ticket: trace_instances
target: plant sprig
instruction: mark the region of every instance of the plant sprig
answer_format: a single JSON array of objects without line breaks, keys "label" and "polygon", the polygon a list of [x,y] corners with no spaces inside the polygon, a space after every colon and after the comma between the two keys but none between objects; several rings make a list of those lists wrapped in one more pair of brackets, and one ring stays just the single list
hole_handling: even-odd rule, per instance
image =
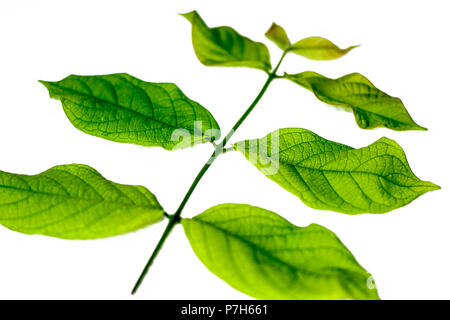
[{"label": "plant sprig", "polygon": [[426,192],[439,189],[438,185],[418,179],[412,171],[402,148],[393,140],[382,138],[368,146],[357,149],[325,139],[306,129],[288,128],[277,130],[260,139],[250,139],[231,144],[230,139],[254,109],[274,79],[288,79],[312,92],[320,101],[351,110],[359,127],[365,129],[384,127],[394,130],[427,130],[412,119],[401,100],[379,90],[363,75],[352,73],[337,79],[331,79],[312,71],[278,74],[281,63],[289,52],[314,60],[334,60],[346,54],[357,46],[342,49],[323,37],[309,37],[292,43],[282,26],[273,23],[265,35],[283,51],[279,62],[272,68],[269,50],[263,43],[251,40],[229,27],[209,27],[195,10],[182,15],[192,24],[192,39],[194,50],[201,63],[208,66],[243,67],[255,68],[267,72],[267,80],[251,104],[222,139],[220,127],[209,110],[185,95],[175,84],[146,82],[126,74],[87,76],[72,75],[57,82],[42,81],[52,97],[60,100],[67,116],[74,126],[85,133],[117,142],[160,147],[170,150],[190,147],[200,143],[211,143],[214,150],[197,175],[175,212],[171,214],[166,212],[152,193],[144,187],[118,184],[104,178],[94,169],[81,164],[60,165],[36,175],[24,175],[0,172],[0,223],[14,231],[30,234],[38,234],[67,239],[94,239],[122,234],[168,219],[167,225],[132,291],[136,292],[175,225],[181,224],[196,255],[211,271],[236,289],[256,298],[269,299],[379,299],[371,274],[366,271],[333,232],[315,223],[306,227],[295,226],[271,211],[243,204],[219,204],[190,219],[182,218],[182,212],[201,179],[219,156],[233,150],[239,151],[266,176],[313,208],[349,214],[385,213],[406,205]]}]

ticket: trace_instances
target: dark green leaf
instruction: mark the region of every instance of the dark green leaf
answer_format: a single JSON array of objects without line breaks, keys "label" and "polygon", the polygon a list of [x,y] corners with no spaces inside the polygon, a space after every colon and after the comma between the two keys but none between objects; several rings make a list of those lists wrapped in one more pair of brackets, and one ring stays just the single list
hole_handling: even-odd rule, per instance
[{"label": "dark green leaf", "polygon": [[258,299],[379,299],[370,274],[359,265],[351,253],[342,243],[333,232],[321,226],[314,224],[304,227],[298,227],[290,223],[273,212],[256,207],[239,204],[223,204],[214,207],[191,219],[183,219],[182,224],[192,247],[198,257],[208,269],[236,289]]},{"label": "dark green leaf", "polygon": [[301,73],[292,75],[286,74],[284,77],[296,83],[313,92],[318,99],[328,104],[347,108],[353,111],[358,126],[364,129],[368,129],[383,126],[395,130],[425,130],[427,129],[415,123],[399,98],[392,97],[376,88],[367,78],[358,73],[349,74],[337,79],[331,79],[314,72],[307,71]]},{"label": "dark green leaf", "polygon": [[280,26],[275,23],[273,23],[269,29],[265,34],[266,37],[270,40],[274,42],[280,49],[285,50],[291,45],[290,41],[285,30]]},{"label": "dark green leaf", "polygon": [[395,142],[386,138],[382,138],[369,146],[358,149],[324,139],[306,129],[289,128],[275,131],[264,138],[239,142],[233,146],[245,155],[248,160],[270,179],[298,197],[307,205],[315,209],[330,210],[350,214],[373,213],[384,213],[403,206],[409,203],[426,192],[440,188],[431,182],[422,181],[414,175],[409,166],[402,148]]},{"label": "dark green leaf", "polygon": [[144,187],[118,184],[103,178],[97,171],[90,167],[78,164],[56,166],[37,175],[26,175],[14,174],[0,171],[0,224],[15,231],[27,234],[38,234],[67,239],[94,239],[118,235],[136,230],[157,222],[163,218],[164,211],[153,194]]},{"label": "dark green leaf", "polygon": [[160,146],[168,150],[182,148],[219,138],[220,134],[219,126],[209,111],[196,102],[186,97],[176,85],[169,83],[153,83],[142,81],[127,74],[113,74],[109,75],[89,76],[72,75],[58,82],[41,81],[48,89],[51,97],[61,100],[65,113],[75,127],[86,133],[117,142],[131,143],[146,146]]},{"label": "dark green leaf", "polygon": [[225,26],[209,28],[196,11],[193,11],[182,15],[192,23],[192,40],[195,52],[200,62],[207,66],[221,66],[248,67],[260,69],[266,71],[271,71],[270,55],[267,47],[262,43],[253,41],[241,35],[232,28]]},{"label": "dark green leaf", "polygon": [[291,45],[288,49],[289,52],[292,52],[312,60],[331,60],[339,58],[358,46],[351,46],[345,49],[340,48],[330,41],[324,38],[315,36],[316,37],[309,37],[301,40]]}]

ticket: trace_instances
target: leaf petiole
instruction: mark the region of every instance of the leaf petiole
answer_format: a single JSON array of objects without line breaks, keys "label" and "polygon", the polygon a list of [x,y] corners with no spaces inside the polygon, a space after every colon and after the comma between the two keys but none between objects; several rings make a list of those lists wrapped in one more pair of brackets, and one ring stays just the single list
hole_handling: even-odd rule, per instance
[{"label": "leaf petiole", "polygon": [[222,154],[223,152],[224,154],[231,151],[235,151],[236,150],[232,147],[227,147],[229,148],[225,148],[222,150]]}]

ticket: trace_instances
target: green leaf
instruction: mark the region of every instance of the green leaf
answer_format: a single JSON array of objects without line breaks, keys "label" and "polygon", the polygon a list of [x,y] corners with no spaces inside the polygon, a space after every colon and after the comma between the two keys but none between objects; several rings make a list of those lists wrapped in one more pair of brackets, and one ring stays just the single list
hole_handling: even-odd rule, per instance
[{"label": "green leaf", "polygon": [[377,291],[374,287],[369,273],[360,266],[351,253],[342,243],[333,232],[321,226],[314,224],[304,227],[297,227],[271,211],[243,204],[222,204],[209,209],[191,219],[182,219],[182,225],[195,253],[207,268],[234,288],[255,298],[264,299],[378,299]]},{"label": "green leaf", "polygon": [[188,99],[176,85],[169,83],[154,83],[142,81],[127,74],[112,74],[110,75],[86,76],[71,75],[58,82],[39,81],[49,89],[50,97],[61,100],[65,113],[74,126],[85,133],[117,142],[130,143],[146,146],[159,146],[169,150],[182,148],[220,138],[220,130],[217,123],[209,111],[196,102]]},{"label": "green leaf", "polygon": [[358,46],[351,46],[345,49],[340,48],[330,41],[324,38],[320,37],[308,37],[297,42],[291,45],[287,50],[294,53],[302,56],[309,59],[316,60],[331,60],[339,58]]},{"label": "green leaf", "polygon": [[351,46],[345,49],[340,48],[330,41],[324,38],[315,36],[316,37],[309,37],[292,44],[291,43],[285,30],[280,26],[274,23],[273,23],[269,30],[265,34],[267,38],[274,42],[279,48],[286,52],[291,52],[313,60],[331,60],[339,58],[358,46]]},{"label": "green leaf", "polygon": [[376,88],[367,78],[358,73],[349,74],[337,79],[331,79],[314,72],[308,71],[297,74],[291,75],[285,73],[284,77],[313,92],[318,99],[328,104],[338,106],[352,110],[359,128],[368,129],[379,127],[384,127],[399,131],[406,130],[425,130],[427,129],[415,123],[399,98],[392,97]]},{"label": "green leaf", "polygon": [[273,23],[269,29],[265,34],[266,37],[277,45],[280,49],[285,50],[291,45],[290,41],[285,30],[280,26],[275,23]]},{"label": "green leaf", "polygon": [[414,175],[409,166],[403,150],[396,142],[386,138],[382,138],[369,146],[357,149],[327,140],[305,129],[289,128],[275,131],[263,138],[259,139],[243,141],[235,144],[234,148],[244,154],[246,158],[270,179],[298,197],[307,205],[315,209],[336,211],[348,214],[375,213],[384,213],[403,206],[409,203],[424,193],[441,188],[430,182],[422,181]]},{"label": "green leaf", "polygon": [[271,71],[270,55],[266,46],[262,43],[253,41],[241,35],[233,29],[227,26],[209,28],[196,11],[192,11],[181,15],[192,23],[192,39],[194,50],[201,63],[207,66],[251,67],[267,71]]},{"label": "green leaf", "polygon": [[105,179],[94,169],[85,165],[75,164],[56,166],[37,175],[28,175],[14,174],[0,171],[0,224],[12,230],[27,234],[38,234],[67,239],[94,239],[118,235],[136,230],[157,222],[163,218],[164,211],[153,194],[144,187],[118,184]]}]

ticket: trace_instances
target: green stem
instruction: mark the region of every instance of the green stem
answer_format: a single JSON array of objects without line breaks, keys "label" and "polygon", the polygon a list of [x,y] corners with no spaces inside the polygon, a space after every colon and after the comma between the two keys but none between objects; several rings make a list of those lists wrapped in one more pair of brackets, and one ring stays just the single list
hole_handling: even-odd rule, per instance
[{"label": "green stem", "polygon": [[172,215],[170,216],[169,217],[169,222],[163,234],[153,252],[150,258],[144,268],[134,287],[133,286],[132,294],[135,294],[145,277],[149,269],[163,245],[166,239],[169,235],[175,223],[174,222],[174,216]]},{"label": "green stem", "polygon": [[179,206],[175,213],[173,215],[169,215],[169,221],[159,241],[152,254],[140,275],[132,291],[134,295],[142,283],[148,271],[156,257],[173,228],[180,220],[181,214],[185,206],[193,192],[203,176],[215,160],[219,156],[224,152],[226,144],[231,138],[235,132],[245,120],[255,107],[262,97],[273,80],[277,77],[276,73],[287,52],[284,52],[275,68],[269,74],[268,78],[257,96],[252,103],[243,114],[228,133],[219,144],[215,145],[215,150],[199,172]]}]

